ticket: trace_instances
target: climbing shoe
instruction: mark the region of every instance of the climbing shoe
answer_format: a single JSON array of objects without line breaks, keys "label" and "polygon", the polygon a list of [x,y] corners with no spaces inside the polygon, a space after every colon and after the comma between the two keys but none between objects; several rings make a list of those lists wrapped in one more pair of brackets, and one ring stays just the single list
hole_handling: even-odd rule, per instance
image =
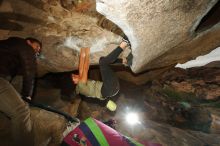
[{"label": "climbing shoe", "polygon": [[106,105],[107,109],[109,109],[110,111],[114,111],[118,108],[117,107],[116,103],[111,100],[109,100]]},{"label": "climbing shoe", "polygon": [[129,47],[131,47],[131,44],[127,36],[125,35],[124,34],[122,41],[126,42]]}]

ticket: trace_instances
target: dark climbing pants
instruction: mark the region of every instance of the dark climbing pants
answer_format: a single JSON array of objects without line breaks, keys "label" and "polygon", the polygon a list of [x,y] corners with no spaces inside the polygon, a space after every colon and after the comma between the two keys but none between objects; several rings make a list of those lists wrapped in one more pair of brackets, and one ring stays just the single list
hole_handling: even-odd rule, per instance
[{"label": "dark climbing pants", "polygon": [[103,85],[101,91],[103,97],[106,98],[111,97],[115,95],[119,92],[120,87],[119,85],[119,81],[116,75],[112,69],[111,70],[110,64],[114,63],[117,59],[120,54],[123,50],[122,48],[118,47],[117,48],[113,50],[110,54],[104,57],[101,57],[99,61],[99,65],[102,79],[103,83]]},{"label": "dark climbing pants", "polygon": [[31,146],[33,145],[33,140],[31,139],[30,138],[31,133],[32,125],[30,118],[30,110],[28,105],[23,101],[21,97],[10,83],[6,80],[5,79],[0,77],[0,111],[10,118],[11,122],[11,124],[12,136],[16,144],[16,145]]}]

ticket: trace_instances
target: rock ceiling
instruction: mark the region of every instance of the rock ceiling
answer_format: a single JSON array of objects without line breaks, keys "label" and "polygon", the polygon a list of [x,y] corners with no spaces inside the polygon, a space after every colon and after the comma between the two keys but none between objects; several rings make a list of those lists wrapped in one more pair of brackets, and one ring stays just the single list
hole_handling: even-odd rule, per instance
[{"label": "rock ceiling", "polygon": [[[91,64],[97,64],[100,56],[108,54],[121,40],[122,31],[126,34],[131,41],[133,58],[133,64],[131,68],[134,73],[138,73],[147,70],[169,66],[173,66],[177,63],[182,63],[214,49],[220,45],[220,31],[219,16],[220,8],[218,0],[160,0],[155,1],[147,0],[95,0],[18,0],[0,0],[0,38],[2,39],[12,35],[26,37],[31,35],[40,39],[43,43],[43,54],[39,60],[39,74],[42,75],[48,72],[58,72],[69,71],[77,69],[78,63],[78,53],[80,48],[85,47],[91,47]],[[126,52],[122,55],[127,55]]]}]

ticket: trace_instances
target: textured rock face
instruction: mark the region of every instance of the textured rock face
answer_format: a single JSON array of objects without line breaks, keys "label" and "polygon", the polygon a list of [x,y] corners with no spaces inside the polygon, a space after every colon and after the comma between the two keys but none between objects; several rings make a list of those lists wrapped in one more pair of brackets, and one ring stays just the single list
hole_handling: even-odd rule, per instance
[{"label": "textured rock face", "polygon": [[187,69],[188,70],[178,69],[172,70],[165,73],[162,78],[163,82],[164,83],[170,86],[179,92],[193,93],[200,98],[209,100],[218,99],[220,95],[219,81],[220,75],[219,68],[215,67],[208,67],[204,67]]},{"label": "textured rock face", "polygon": [[[99,21],[98,14],[92,9],[90,15],[93,15],[95,13],[93,17],[80,12],[82,10],[75,8],[69,10],[61,6],[60,0],[54,0],[30,1],[23,0],[19,1],[13,0],[6,1],[4,0],[1,5],[1,11],[0,17],[2,17],[1,22],[1,29],[5,29],[2,33],[1,38],[6,38],[9,36],[19,36],[23,37],[32,36],[36,37],[43,42],[43,52],[41,57],[39,60],[39,74],[42,75],[48,72],[58,72],[69,71],[77,69],[78,65],[78,55],[80,48],[85,47],[90,47],[92,53],[91,60],[91,64],[97,64],[99,57],[108,54],[121,40],[119,36],[113,33],[102,28],[98,24]],[[93,0],[92,2],[93,6],[95,4]]]},{"label": "textured rock face", "polygon": [[[165,0],[154,1],[140,0],[136,1],[128,0],[114,0],[110,1],[106,0],[97,0],[97,6],[96,4],[97,11],[101,13],[118,25],[125,33],[131,41],[132,47],[132,51],[134,56],[132,68],[133,72],[139,72],[151,68],[155,68],[177,63],[177,61],[185,61],[191,57],[195,57],[196,54],[202,54],[206,51],[211,50],[219,44],[220,33],[219,32],[219,24],[214,28],[202,33],[196,34],[195,30],[202,18],[217,1],[218,0],[203,0],[183,1],[179,0],[175,1]],[[189,54],[187,47],[194,44],[194,46],[189,48],[194,51]],[[217,34],[207,34],[213,31],[217,31]],[[205,35],[208,40],[202,39]],[[202,44],[198,45],[198,40]],[[204,43],[203,48],[200,47]],[[212,41],[212,44],[207,42]]]},{"label": "textured rock face", "polygon": [[212,27],[203,31],[196,32],[197,27],[202,19],[219,0],[202,0],[184,1],[178,0],[174,2],[169,0],[149,1],[115,0],[111,1],[105,0],[85,0],[81,1],[73,0],[46,0],[32,1],[22,0],[18,1],[14,0],[2,0],[0,7],[0,27],[1,39],[14,35],[23,37],[32,36],[39,38],[43,43],[43,55],[39,61],[39,76],[49,72],[57,72],[68,71],[77,69],[78,63],[78,52],[81,47],[91,47],[92,52],[91,59],[91,64],[98,64],[98,60],[100,56],[108,54],[120,41],[122,31],[98,14],[96,10],[118,25],[130,39],[132,46],[133,60],[132,71],[137,73],[145,70],[173,65],[177,63],[182,63],[199,55],[206,53],[219,45],[220,35],[219,23]]}]

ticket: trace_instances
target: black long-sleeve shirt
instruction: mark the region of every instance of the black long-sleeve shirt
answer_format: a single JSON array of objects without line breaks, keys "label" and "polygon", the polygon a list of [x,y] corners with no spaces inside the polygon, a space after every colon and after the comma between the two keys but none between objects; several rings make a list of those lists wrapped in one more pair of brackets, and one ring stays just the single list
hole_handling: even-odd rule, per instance
[{"label": "black long-sleeve shirt", "polygon": [[12,77],[16,75],[22,75],[23,79],[22,96],[26,97],[28,96],[32,96],[36,71],[36,62],[35,53],[33,49],[30,45],[28,45],[25,39],[16,37],[11,37],[5,40],[0,40],[0,74],[3,75],[8,75]]}]

